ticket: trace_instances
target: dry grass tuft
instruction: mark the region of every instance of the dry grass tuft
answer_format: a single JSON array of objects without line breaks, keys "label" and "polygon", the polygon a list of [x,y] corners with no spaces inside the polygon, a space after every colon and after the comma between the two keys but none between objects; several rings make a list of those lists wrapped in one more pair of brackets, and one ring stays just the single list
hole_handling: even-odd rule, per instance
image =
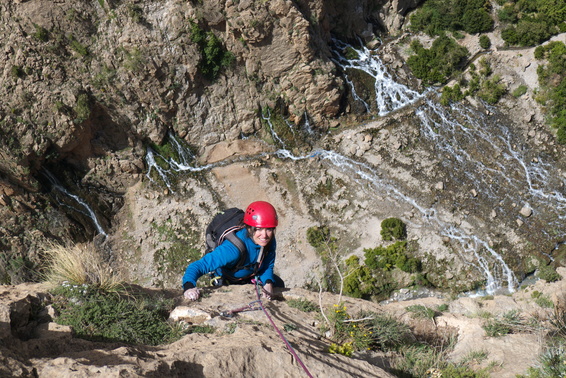
[{"label": "dry grass tuft", "polygon": [[99,251],[91,244],[78,244],[71,246],[64,246],[56,244],[50,244],[46,250],[46,255],[49,260],[49,267],[45,276],[45,280],[52,285],[57,286],[65,282],[75,285],[91,285],[107,291],[114,290],[122,286],[123,282],[107,263],[103,259]]}]

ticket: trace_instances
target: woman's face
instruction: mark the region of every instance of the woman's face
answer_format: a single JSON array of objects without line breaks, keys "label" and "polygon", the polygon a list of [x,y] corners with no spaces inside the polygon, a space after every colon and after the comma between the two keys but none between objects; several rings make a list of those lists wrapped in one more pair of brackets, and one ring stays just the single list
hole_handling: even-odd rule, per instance
[{"label": "woman's face", "polygon": [[268,245],[271,240],[273,239],[274,233],[274,228],[255,228],[252,238],[255,244],[259,245],[264,247]]}]

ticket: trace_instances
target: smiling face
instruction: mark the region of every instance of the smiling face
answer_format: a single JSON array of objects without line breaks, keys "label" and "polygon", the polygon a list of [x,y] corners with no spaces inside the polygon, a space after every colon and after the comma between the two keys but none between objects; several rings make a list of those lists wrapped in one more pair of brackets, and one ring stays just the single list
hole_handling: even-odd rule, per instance
[{"label": "smiling face", "polygon": [[264,247],[267,246],[274,236],[274,228],[252,228],[253,232],[252,239],[254,242],[256,244]]}]

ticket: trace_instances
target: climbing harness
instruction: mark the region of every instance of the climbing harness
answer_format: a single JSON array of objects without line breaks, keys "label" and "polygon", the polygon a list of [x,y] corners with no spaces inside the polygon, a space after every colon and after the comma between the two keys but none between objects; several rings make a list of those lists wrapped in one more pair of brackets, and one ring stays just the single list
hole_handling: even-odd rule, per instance
[{"label": "climbing harness", "polygon": [[257,302],[274,328],[284,342],[291,353],[303,369],[309,378],[313,378],[306,366],[303,363],[299,357],[290,344],[276,325],[263,304],[260,297],[260,288],[265,292],[269,294],[261,285],[260,286],[261,282],[258,277],[254,280],[252,280],[252,283],[255,283],[256,289],[257,298]]}]

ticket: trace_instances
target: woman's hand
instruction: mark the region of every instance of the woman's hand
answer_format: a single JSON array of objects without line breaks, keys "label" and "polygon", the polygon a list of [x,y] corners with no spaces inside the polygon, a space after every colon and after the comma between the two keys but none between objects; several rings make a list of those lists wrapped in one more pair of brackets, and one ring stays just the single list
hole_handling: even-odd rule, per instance
[{"label": "woman's hand", "polygon": [[185,298],[191,301],[195,301],[199,299],[200,295],[200,290],[197,288],[190,288],[185,291],[183,295],[184,295]]},{"label": "woman's hand", "polygon": [[272,283],[268,283],[263,286],[263,292],[262,294],[263,298],[270,300],[272,299],[273,293],[273,285]]}]

